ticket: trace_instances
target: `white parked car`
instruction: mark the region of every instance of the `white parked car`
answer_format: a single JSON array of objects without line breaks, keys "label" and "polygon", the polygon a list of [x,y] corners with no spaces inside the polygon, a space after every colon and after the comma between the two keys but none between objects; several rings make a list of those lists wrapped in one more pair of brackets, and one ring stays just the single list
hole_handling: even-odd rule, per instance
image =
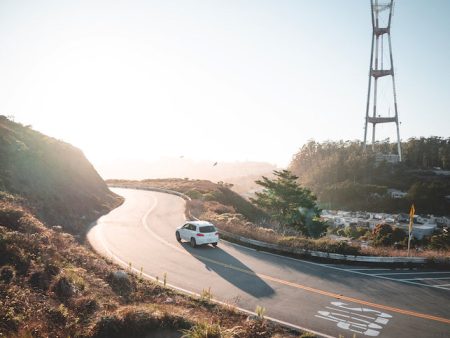
[{"label": "white parked car", "polygon": [[190,221],[177,228],[176,233],[176,237],[177,241],[181,242],[181,240],[189,241],[192,247],[196,247],[197,245],[210,244],[217,246],[219,239],[219,234],[217,229],[212,223],[204,221]]}]

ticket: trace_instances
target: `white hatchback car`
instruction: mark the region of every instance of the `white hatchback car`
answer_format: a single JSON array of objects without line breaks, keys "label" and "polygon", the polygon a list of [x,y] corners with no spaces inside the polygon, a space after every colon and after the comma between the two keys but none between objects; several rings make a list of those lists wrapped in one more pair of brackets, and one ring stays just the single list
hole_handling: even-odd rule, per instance
[{"label": "white hatchback car", "polygon": [[208,244],[212,244],[213,246],[217,246],[219,239],[219,235],[218,231],[215,226],[211,223],[206,221],[190,221],[177,228],[176,233],[176,238],[179,242],[182,240],[189,241],[191,246],[194,247],[198,245]]}]

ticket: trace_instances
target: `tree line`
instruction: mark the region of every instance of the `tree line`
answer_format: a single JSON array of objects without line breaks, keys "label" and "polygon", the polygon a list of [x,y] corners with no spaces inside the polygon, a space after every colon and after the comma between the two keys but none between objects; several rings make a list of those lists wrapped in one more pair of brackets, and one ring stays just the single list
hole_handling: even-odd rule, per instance
[{"label": "tree line", "polygon": [[[432,137],[422,138],[412,138],[402,143],[403,162],[399,163],[391,163],[377,159],[377,153],[396,154],[396,143],[391,143],[387,140],[376,143],[373,151],[370,145],[365,152],[361,141],[318,142],[311,140],[294,155],[288,169],[298,177],[301,184],[311,190],[318,198],[320,205],[324,208],[389,212],[407,212],[411,203],[415,203],[420,213],[449,214],[450,204],[446,196],[450,195],[450,176],[445,171],[450,169],[450,138]],[[408,193],[404,198],[394,199],[388,194],[388,189],[397,189]]]}]

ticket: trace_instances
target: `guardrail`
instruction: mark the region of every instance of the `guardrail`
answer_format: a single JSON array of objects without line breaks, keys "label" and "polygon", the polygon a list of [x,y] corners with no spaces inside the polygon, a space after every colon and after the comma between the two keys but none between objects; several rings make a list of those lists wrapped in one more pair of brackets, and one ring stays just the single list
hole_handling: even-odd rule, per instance
[{"label": "guardrail", "polygon": [[354,262],[381,263],[417,264],[424,264],[429,262],[425,257],[391,257],[369,256],[347,255],[317,251],[313,251],[300,248],[293,248],[271,243],[268,243],[240,236],[223,230],[219,230],[220,234],[231,240],[250,245],[250,246],[261,249],[267,249],[281,253],[309,256],[320,258]]},{"label": "guardrail", "polygon": [[[424,257],[395,257],[373,256],[368,256],[348,255],[309,250],[300,248],[295,248],[283,246],[276,244],[264,242],[248,238],[219,229],[219,232],[222,238],[227,239],[265,251],[275,251],[278,253],[283,254],[309,256],[318,258],[343,261],[385,264],[423,264],[436,263],[450,265],[450,259],[436,259],[432,261]],[[154,191],[176,195],[186,200],[191,201],[190,197],[182,193],[175,191],[166,189],[150,187],[142,187],[119,185],[109,185],[109,187]],[[187,214],[191,219],[198,220],[197,218],[191,215],[190,210],[187,210]]]}]

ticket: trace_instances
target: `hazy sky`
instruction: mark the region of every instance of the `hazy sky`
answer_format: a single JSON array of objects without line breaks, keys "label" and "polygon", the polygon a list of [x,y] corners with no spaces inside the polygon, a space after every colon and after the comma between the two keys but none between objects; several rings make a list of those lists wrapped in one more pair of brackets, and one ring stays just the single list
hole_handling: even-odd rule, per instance
[{"label": "hazy sky", "polygon": [[[0,114],[15,116],[15,120],[80,147],[94,164],[110,159],[134,159],[153,160],[163,156],[185,157],[223,161],[242,160],[257,160],[286,165],[299,147],[309,139],[362,139],[367,88],[371,31],[369,1],[359,0],[270,1],[258,0],[188,1],[95,1],[36,1],[0,0]],[[402,140],[414,136],[450,136],[450,0],[398,0],[395,7],[392,36]],[[378,138],[395,137],[394,129],[382,125]]]}]

